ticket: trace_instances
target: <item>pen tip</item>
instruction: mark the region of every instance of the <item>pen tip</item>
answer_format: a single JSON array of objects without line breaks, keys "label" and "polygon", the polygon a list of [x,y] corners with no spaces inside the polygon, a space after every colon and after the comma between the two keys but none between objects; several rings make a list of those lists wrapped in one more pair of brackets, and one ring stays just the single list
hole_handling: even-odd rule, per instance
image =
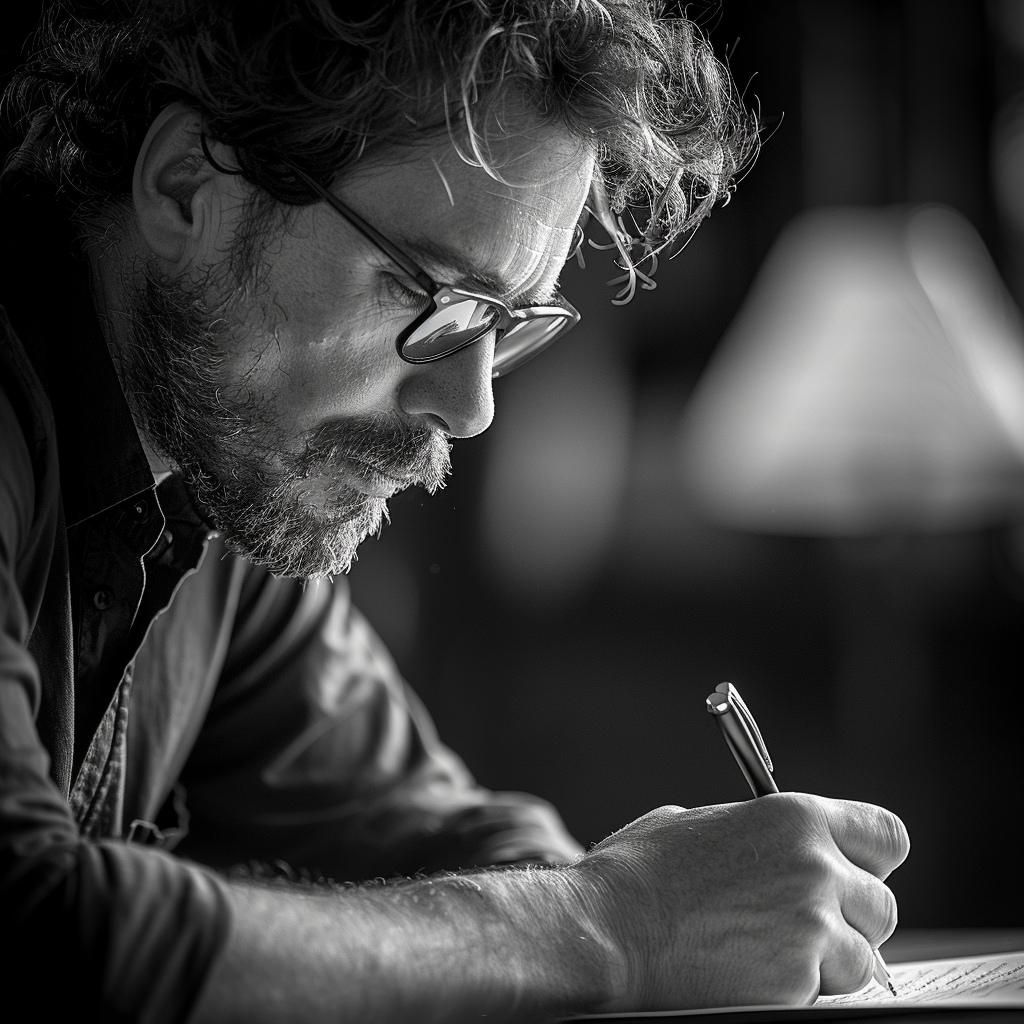
[{"label": "pen tip", "polygon": [[894,998],[897,998],[897,992],[894,986],[891,981],[887,981],[887,986],[889,991]]}]

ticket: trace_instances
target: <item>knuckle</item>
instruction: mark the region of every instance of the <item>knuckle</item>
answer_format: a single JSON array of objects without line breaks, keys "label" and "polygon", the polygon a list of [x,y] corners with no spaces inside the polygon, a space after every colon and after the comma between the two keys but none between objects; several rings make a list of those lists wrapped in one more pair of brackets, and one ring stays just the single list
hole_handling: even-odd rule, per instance
[{"label": "knuckle", "polygon": [[861,938],[854,944],[841,942],[833,946],[822,965],[822,978],[821,993],[827,995],[836,995],[858,991],[866,987],[870,982],[874,973],[874,955],[868,942]]},{"label": "knuckle", "polygon": [[857,991],[866,987],[872,979],[874,972],[874,958],[870,947],[865,944],[861,956],[851,963],[851,976],[849,980],[850,991]]},{"label": "knuckle", "polygon": [[895,896],[889,888],[876,878],[868,876],[866,881],[855,884],[855,893],[847,892],[844,898],[844,905],[849,908],[853,916],[847,916],[847,920],[862,934],[872,947],[876,947],[886,940],[895,930],[897,922],[897,904]]},{"label": "knuckle", "polygon": [[831,932],[833,925],[833,919],[827,908],[815,901],[804,905],[798,912],[798,920],[802,931],[809,941],[816,943]]},{"label": "knuckle", "polygon": [[884,906],[883,912],[884,916],[884,924],[882,942],[886,939],[894,932],[898,922],[898,908],[896,898],[892,891],[886,886],[882,886]]},{"label": "knuckle", "polygon": [[836,859],[823,844],[813,839],[808,839],[796,846],[789,859],[792,868],[797,872],[808,888],[816,892],[822,887],[834,881],[837,875]]}]

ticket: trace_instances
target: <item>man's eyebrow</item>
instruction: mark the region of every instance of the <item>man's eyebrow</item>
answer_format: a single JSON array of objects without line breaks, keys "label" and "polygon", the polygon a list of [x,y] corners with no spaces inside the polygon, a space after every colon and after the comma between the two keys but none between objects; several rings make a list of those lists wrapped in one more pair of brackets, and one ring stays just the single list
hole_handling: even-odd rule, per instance
[{"label": "man's eyebrow", "polygon": [[459,250],[429,238],[402,239],[400,248],[419,263],[429,265],[423,269],[434,269],[439,272],[451,271],[455,279],[440,282],[483,292],[503,300],[510,306],[537,305],[546,303],[554,297],[555,289],[550,286],[537,286],[524,292],[517,292],[508,280],[500,275],[491,274],[483,270]]}]

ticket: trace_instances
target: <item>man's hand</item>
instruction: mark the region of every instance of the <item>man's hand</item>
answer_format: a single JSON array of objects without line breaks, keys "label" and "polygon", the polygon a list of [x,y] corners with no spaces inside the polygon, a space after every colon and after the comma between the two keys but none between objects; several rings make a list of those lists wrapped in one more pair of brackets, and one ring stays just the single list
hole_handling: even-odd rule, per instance
[{"label": "man's hand", "polygon": [[689,809],[666,807],[652,811],[600,843],[571,870],[578,872],[593,895],[592,912],[602,921],[622,954],[616,997],[607,1008],[657,1008],[810,1002],[819,994],[854,991],[871,980],[874,949],[892,933],[897,919],[895,898],[882,880],[908,856],[909,840],[902,822],[890,812],[872,805],[785,793],[735,804]]},{"label": "man's hand", "polygon": [[194,1018],[196,1024],[289,1021],[459,1022],[480,1019],[533,1022],[563,1012],[808,1002],[819,992],[850,991],[866,983],[873,972],[872,951],[896,926],[895,901],[881,880],[906,857],[908,841],[901,821],[879,807],[782,793],[738,804],[693,809],[660,808],[619,831],[570,866],[480,871],[337,891],[235,884],[226,887],[235,918],[226,954],[214,970]]}]

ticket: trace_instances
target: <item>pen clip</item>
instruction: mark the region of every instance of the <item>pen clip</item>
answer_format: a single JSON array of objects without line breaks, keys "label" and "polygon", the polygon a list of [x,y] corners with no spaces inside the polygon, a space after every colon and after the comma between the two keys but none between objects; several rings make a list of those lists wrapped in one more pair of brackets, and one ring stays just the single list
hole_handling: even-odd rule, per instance
[{"label": "pen clip", "polygon": [[754,743],[758,754],[763,761],[769,773],[773,773],[773,764],[757,725],[753,717],[736,688],[730,682],[724,682],[716,686],[716,692],[723,694],[728,702],[731,710],[735,712],[746,728]]}]

